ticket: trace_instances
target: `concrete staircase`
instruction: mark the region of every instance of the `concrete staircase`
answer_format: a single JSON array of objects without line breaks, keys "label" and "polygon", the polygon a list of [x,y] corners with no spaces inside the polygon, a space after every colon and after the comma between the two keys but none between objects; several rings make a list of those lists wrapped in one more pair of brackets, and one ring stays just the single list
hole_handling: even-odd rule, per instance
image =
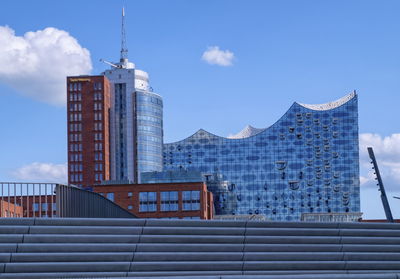
[{"label": "concrete staircase", "polygon": [[288,278],[355,278],[400,279],[400,224],[354,223],[261,222],[251,221],[150,220],[140,219],[92,219],[0,218],[0,278],[153,278],[200,278],[204,279],[275,278],[281,279]]}]

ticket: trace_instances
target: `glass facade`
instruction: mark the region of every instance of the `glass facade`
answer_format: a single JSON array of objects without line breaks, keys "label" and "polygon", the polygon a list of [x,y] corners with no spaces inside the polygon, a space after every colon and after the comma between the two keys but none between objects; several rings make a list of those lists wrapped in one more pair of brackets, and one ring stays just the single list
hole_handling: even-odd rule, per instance
[{"label": "glass facade", "polygon": [[286,221],[299,220],[302,213],[360,212],[359,173],[358,124],[358,112],[357,95],[353,93],[334,102],[321,105],[307,105],[295,103],[289,109],[277,122],[267,129],[259,129],[254,133],[245,133],[235,139],[220,137],[201,130],[188,138],[178,142],[164,144],[163,162],[165,171],[184,170],[195,171],[220,177],[227,185],[228,194],[224,197],[219,194],[217,199],[219,206],[229,210],[223,214],[262,214],[272,220]]},{"label": "glass facade", "polygon": [[136,130],[137,142],[136,146],[137,150],[137,170],[139,174],[142,172],[157,171],[161,171],[163,166],[162,161],[163,133],[163,125],[162,121],[163,117],[163,105],[162,98],[155,93],[142,91],[136,91],[135,95],[136,97]]},{"label": "glass facade", "polygon": [[111,180],[118,181],[125,181],[133,183],[140,183],[140,172],[158,171],[162,171],[163,125],[163,102],[161,96],[155,93],[149,85],[149,78],[146,72],[136,69],[132,63],[115,68],[104,72],[112,85],[111,96],[110,125],[110,130]]}]

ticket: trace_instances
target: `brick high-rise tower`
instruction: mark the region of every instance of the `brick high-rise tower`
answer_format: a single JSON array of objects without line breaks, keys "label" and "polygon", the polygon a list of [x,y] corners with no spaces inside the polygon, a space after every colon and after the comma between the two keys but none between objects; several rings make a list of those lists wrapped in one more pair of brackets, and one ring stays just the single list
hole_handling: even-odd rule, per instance
[{"label": "brick high-rise tower", "polygon": [[106,76],[100,75],[98,76],[85,76],[67,77],[67,89],[68,149],[68,183],[84,187],[100,183],[101,181],[110,179],[110,158],[109,135],[110,92],[110,84]]}]

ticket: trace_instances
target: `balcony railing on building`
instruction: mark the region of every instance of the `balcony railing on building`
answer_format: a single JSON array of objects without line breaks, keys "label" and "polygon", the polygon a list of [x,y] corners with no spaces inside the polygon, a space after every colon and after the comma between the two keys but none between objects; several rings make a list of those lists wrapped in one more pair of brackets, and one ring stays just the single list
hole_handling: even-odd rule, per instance
[{"label": "balcony railing on building", "polygon": [[28,217],[67,217],[90,218],[136,218],[133,214],[101,195],[93,192],[84,190],[74,186],[51,183],[28,183],[6,182],[0,182],[0,217],[15,217],[19,218]]}]

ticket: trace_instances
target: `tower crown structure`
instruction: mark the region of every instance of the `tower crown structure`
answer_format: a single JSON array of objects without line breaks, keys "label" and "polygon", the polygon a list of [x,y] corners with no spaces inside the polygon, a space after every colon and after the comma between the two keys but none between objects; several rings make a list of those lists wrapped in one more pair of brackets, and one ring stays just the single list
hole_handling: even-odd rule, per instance
[{"label": "tower crown structure", "polygon": [[120,61],[121,63],[127,61],[128,59],[128,50],[126,45],[126,41],[125,24],[125,15],[124,6],[122,9],[122,13],[121,30],[121,49],[120,54],[121,52]]},{"label": "tower crown structure", "polygon": [[125,15],[125,11],[122,7],[121,32],[121,42],[120,59],[118,63],[104,62],[110,65],[111,69],[105,71],[104,74],[112,84],[111,95],[110,128],[111,179],[121,181],[129,181],[137,183],[140,179],[140,173],[148,171],[158,171],[162,170],[162,145],[163,141],[162,120],[162,97],[152,91],[149,82],[149,76],[147,72],[137,69],[133,63],[129,62],[128,57],[128,49],[126,44]]}]

